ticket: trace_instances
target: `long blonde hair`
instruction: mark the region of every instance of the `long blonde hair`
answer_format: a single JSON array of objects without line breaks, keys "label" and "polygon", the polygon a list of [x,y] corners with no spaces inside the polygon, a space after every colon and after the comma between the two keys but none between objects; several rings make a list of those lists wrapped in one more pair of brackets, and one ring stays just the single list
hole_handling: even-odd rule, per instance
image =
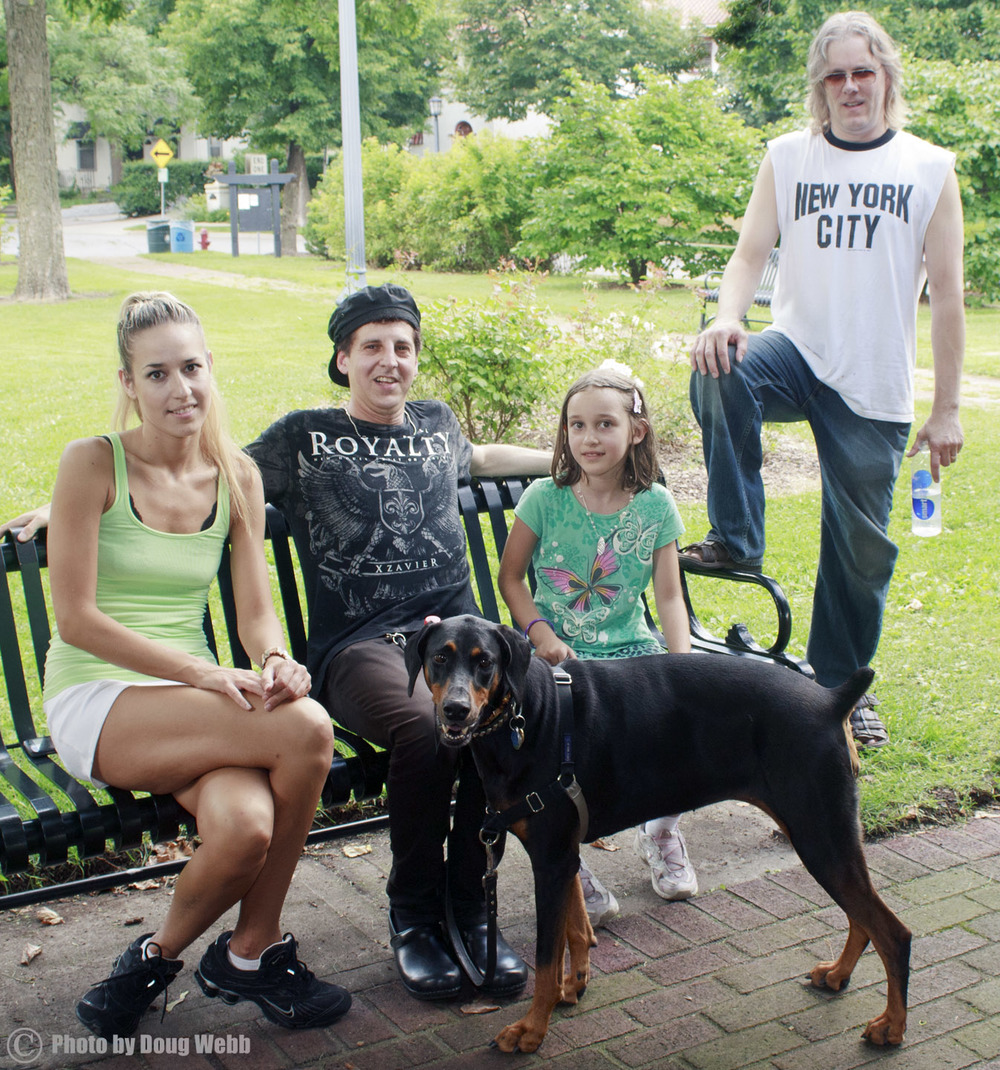
[{"label": "long blonde hair", "polygon": [[868,12],[849,11],[831,15],[817,33],[810,46],[807,68],[810,90],[808,102],[812,120],[811,127],[816,134],[830,129],[831,117],[823,80],[829,45],[850,36],[858,36],[865,40],[873,57],[886,72],[886,84],[884,118],[889,129],[900,130],[905,123],[907,111],[902,92],[903,86],[902,62],[895,42]]},{"label": "long blonde hair", "polygon": [[[210,403],[200,437],[200,444],[203,456],[218,469],[229,488],[231,514],[237,521],[246,523],[249,508],[243,482],[254,469],[254,463],[235,443],[228,432],[224,405],[213,374],[210,374]],[[168,292],[137,292],[128,296],[122,305],[117,326],[117,335],[120,366],[128,380],[133,380],[133,341],[142,331],[168,324],[182,324],[196,327],[204,342],[204,333],[200,320],[192,308]],[[115,428],[120,431],[128,429],[134,419],[143,421],[137,400],[128,394],[120,378],[114,417]]]}]

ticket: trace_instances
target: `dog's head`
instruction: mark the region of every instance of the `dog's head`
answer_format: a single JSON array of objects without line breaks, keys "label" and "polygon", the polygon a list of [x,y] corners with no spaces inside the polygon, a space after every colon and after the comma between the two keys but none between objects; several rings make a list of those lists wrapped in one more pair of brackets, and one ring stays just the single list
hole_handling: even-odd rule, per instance
[{"label": "dog's head", "polygon": [[441,739],[448,746],[460,747],[469,743],[477,726],[491,715],[508,694],[515,703],[520,701],[531,655],[531,645],[514,629],[469,614],[427,624],[406,642],[405,659],[409,680],[408,693],[412,695],[416,679],[421,670],[433,697]]}]

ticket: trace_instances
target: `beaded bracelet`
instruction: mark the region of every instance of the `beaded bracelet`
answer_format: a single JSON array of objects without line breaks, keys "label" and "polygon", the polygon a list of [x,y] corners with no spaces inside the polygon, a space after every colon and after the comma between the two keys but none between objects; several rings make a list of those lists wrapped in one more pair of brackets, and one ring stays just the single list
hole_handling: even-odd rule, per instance
[{"label": "beaded bracelet", "polygon": [[524,635],[526,639],[529,639],[529,633],[531,628],[538,623],[547,623],[554,631],[556,630],[555,625],[552,621],[546,618],[534,618],[524,630]]}]

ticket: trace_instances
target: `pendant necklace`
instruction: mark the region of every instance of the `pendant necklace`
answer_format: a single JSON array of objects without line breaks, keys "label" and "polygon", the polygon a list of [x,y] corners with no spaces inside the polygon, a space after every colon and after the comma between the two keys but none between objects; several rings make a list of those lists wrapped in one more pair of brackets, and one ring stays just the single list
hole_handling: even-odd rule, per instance
[{"label": "pendant necklace", "polygon": [[[359,440],[362,436],[346,404],[343,409],[349,420]],[[404,404],[404,414],[407,421],[415,435],[417,432],[417,428],[415,423],[408,410]]]},{"label": "pendant necklace", "polygon": [[[577,494],[583,506],[591,526],[597,539],[597,551],[598,555],[603,555],[607,547],[607,542],[604,536],[601,536],[598,531],[583,491],[578,483],[575,488]],[[620,513],[629,507],[634,499],[635,494],[634,490],[630,492],[629,499],[621,509],[616,512]]]}]

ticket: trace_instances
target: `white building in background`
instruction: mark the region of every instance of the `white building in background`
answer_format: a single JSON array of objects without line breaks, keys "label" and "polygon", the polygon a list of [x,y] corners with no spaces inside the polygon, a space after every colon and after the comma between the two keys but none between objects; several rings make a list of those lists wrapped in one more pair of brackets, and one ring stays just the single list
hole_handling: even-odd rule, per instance
[{"label": "white building in background", "polygon": [[[71,189],[74,185],[82,192],[105,190],[120,179],[122,161],[113,151],[109,141],[102,137],[93,137],[86,112],[78,105],[56,104],[55,127],[57,146],[57,167],[60,188]],[[219,139],[202,137],[189,127],[182,127],[180,136],[167,138],[179,161],[226,161],[247,147],[246,139]],[[151,149],[160,138],[153,136],[145,140],[143,156],[149,160]]]},{"label": "white building in background", "polygon": [[489,131],[513,139],[546,135],[551,127],[551,121],[547,116],[530,111],[525,120],[511,121],[501,119],[489,120],[472,114],[464,103],[441,98],[440,103],[441,110],[439,116],[430,115],[426,129],[412,135],[407,144],[408,151],[419,157],[436,151],[447,152],[455,139],[484,131]]},{"label": "white building in background", "polygon": [[[699,22],[710,31],[728,16],[723,4],[723,0],[662,0],[666,5],[676,11],[680,17],[682,25],[686,26],[693,22]],[[708,52],[708,67],[714,73],[718,70],[717,55],[718,47],[710,32],[704,38]]]}]

